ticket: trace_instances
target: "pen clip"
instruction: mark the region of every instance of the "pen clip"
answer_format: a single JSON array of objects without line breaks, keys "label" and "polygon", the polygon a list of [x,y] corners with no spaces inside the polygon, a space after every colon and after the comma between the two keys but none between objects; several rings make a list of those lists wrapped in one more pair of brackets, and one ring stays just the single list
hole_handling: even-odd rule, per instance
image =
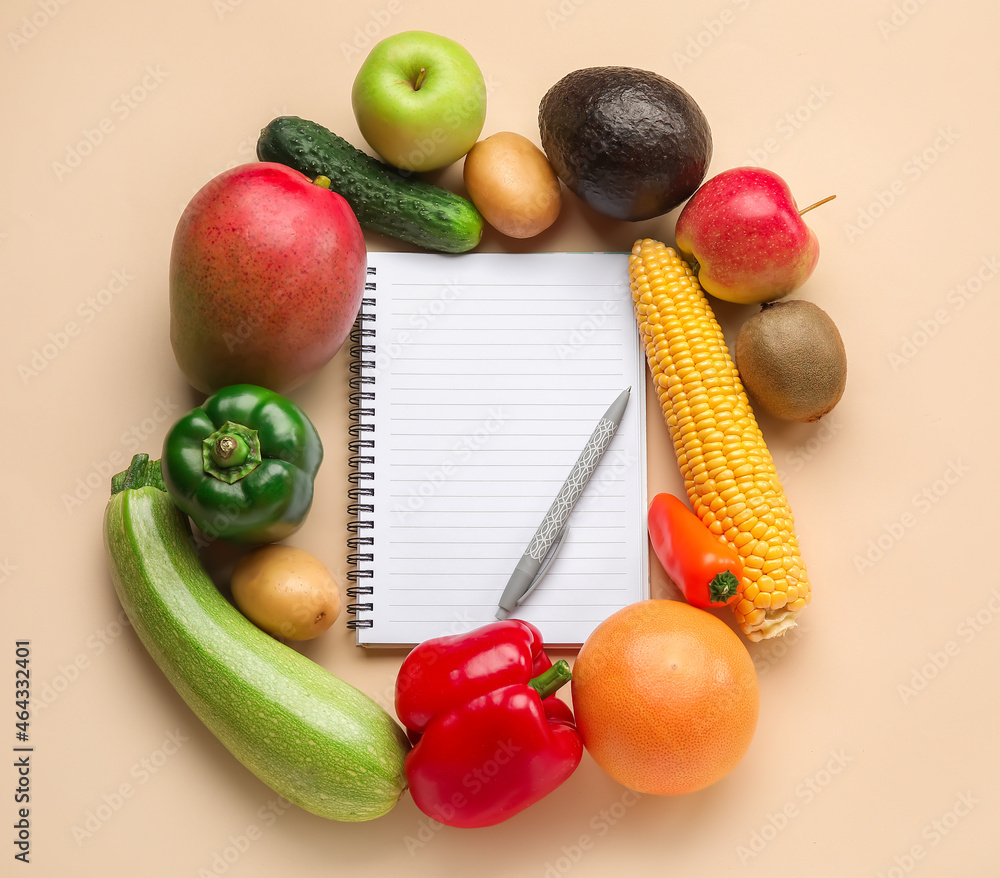
[{"label": "pen clip", "polygon": [[537,586],[544,575],[555,559],[569,532],[569,526],[565,524],[558,534],[543,563],[535,575],[528,587],[516,601],[514,606],[519,606],[525,599]]}]

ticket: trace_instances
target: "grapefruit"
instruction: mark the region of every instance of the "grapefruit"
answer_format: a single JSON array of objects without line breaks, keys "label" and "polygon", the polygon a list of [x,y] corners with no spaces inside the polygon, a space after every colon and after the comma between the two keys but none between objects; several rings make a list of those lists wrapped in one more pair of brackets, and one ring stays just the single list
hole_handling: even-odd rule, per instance
[{"label": "grapefruit", "polygon": [[617,781],[638,792],[659,795],[679,795],[703,789],[728,775],[745,755],[756,729],[759,710],[758,680],[750,654],[736,633],[713,614],[680,601],[652,599],[637,602],[613,614],[598,626],[582,646],[573,668],[572,697],[577,726],[586,748],[597,764]]}]

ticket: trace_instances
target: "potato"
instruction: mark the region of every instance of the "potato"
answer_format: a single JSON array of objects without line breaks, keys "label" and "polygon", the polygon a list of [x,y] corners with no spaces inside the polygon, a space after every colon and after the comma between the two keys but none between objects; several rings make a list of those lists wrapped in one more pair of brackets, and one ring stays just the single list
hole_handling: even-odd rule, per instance
[{"label": "potato", "polygon": [[515,238],[533,237],[548,228],[557,218],[561,205],[560,183],[544,153],[527,138],[512,132],[500,132],[476,143],[465,158],[463,176],[469,197],[488,223],[504,235]]},{"label": "potato", "polygon": [[242,613],[256,625],[273,636],[297,641],[313,639],[328,630],[340,614],[341,600],[338,586],[327,568],[316,558],[303,550],[287,545],[271,544],[252,551],[237,562],[231,577],[231,588],[234,601]]}]

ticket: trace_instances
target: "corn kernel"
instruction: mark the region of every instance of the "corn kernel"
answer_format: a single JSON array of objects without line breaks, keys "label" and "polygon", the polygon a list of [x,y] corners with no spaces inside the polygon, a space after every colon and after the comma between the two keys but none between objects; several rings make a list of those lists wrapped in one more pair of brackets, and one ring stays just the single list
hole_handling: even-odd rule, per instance
[{"label": "corn kernel", "polygon": [[742,556],[744,547],[748,545],[748,544],[753,545],[753,539],[751,535],[747,533],[739,532],[735,536],[730,538],[732,544],[740,553]]},{"label": "corn kernel", "polygon": [[762,572],[762,569],[765,562],[763,558],[751,552],[751,553],[743,557],[744,569],[751,568]]},{"label": "corn kernel", "polygon": [[771,593],[775,592],[775,583],[774,578],[765,571],[762,570],[759,578],[757,581],[758,587],[763,591]]}]

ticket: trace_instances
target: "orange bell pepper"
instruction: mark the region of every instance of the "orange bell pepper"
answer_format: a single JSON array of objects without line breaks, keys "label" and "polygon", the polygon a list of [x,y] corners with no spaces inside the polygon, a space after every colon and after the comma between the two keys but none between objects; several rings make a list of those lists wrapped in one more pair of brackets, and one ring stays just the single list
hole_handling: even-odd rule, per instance
[{"label": "orange bell pepper", "polygon": [[648,508],[648,532],[654,552],[668,574],[691,605],[702,608],[726,606],[736,600],[743,570],[743,562],[736,550],[716,537],[689,508],[681,499],[669,493],[659,493],[653,499]]}]

